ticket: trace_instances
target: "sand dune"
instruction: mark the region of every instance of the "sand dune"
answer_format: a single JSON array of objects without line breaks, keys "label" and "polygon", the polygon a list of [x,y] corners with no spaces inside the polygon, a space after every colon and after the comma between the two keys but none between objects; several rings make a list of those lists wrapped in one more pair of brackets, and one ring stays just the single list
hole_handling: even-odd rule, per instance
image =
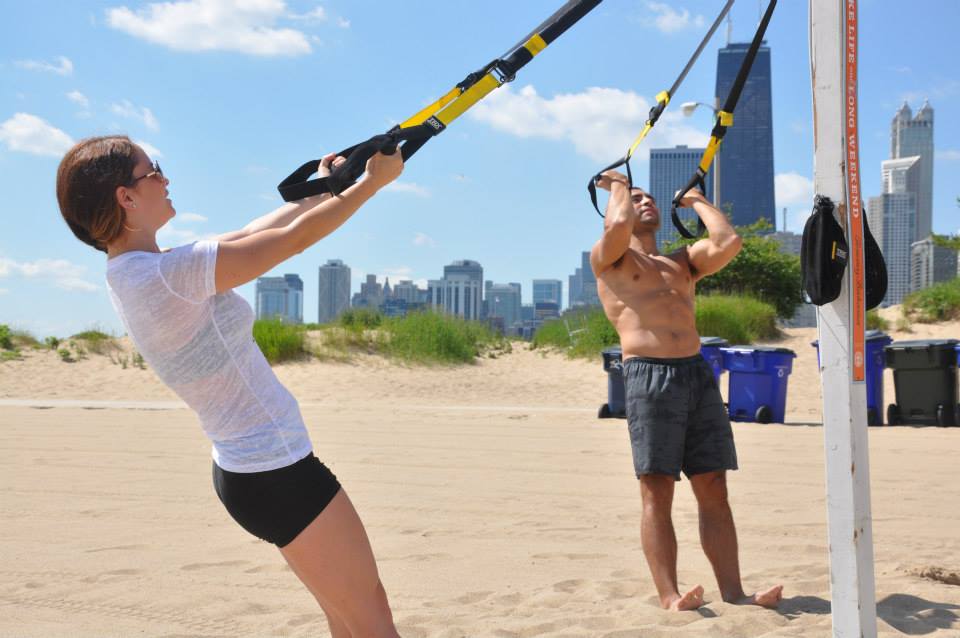
[{"label": "sand dune", "polygon": [[[672,614],[659,610],[639,544],[640,503],[623,420],[596,420],[607,382],[599,364],[524,349],[468,367],[417,369],[366,356],[353,363],[294,363],[276,369],[299,399],[318,454],[344,482],[368,529],[403,637],[576,637],[829,636],[831,625],[820,398],[813,330],[795,330],[780,343],[797,351],[788,397],[787,425],[734,424],[742,468],[730,478],[746,587],[784,583],[786,599],[777,612],[723,604],[698,544],[696,506],[685,484],[679,486],[675,508],[682,584],[704,584],[708,603],[701,611]],[[146,370],[123,368],[96,354],[76,364],[63,364],[54,353],[36,352],[0,365],[0,434],[3,524],[0,547],[0,636],[324,636],[326,629],[319,609],[271,547],[246,535],[225,514],[210,485],[209,448],[194,417]],[[956,464],[960,428],[871,428],[870,438],[879,635],[960,636],[960,526]],[[960,323],[916,327],[906,338],[960,336]]]}]

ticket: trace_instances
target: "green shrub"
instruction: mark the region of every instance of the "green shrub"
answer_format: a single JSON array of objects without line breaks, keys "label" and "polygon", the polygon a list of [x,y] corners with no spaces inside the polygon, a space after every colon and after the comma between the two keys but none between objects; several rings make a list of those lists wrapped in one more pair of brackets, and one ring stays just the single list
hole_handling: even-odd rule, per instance
[{"label": "green shrub", "polygon": [[57,351],[63,362],[71,363],[75,361],[72,356],[70,350],[66,348],[62,348]]},{"label": "green shrub", "polygon": [[384,317],[380,312],[374,309],[360,308],[346,310],[341,314],[337,321],[339,325],[345,328],[353,330],[362,330],[378,328],[383,323]]},{"label": "green shrub", "polygon": [[960,318],[960,277],[953,279],[910,294],[903,299],[902,312],[906,318],[922,323],[930,323]]},{"label": "green shrub", "polygon": [[718,295],[697,296],[696,311],[696,319],[697,329],[700,335],[720,337],[727,340],[731,344],[748,344],[776,338],[779,334],[776,324],[777,311],[772,305],[746,296]]},{"label": "green shrub", "polygon": [[890,322],[882,317],[876,309],[874,309],[867,312],[866,317],[866,328],[869,330],[879,330],[884,331],[888,330],[890,326]]},{"label": "green shrub", "polygon": [[[793,316],[797,308],[802,302],[800,261],[798,256],[783,253],[778,242],[770,238],[768,233],[774,229],[766,220],[762,219],[753,225],[736,228],[742,239],[742,247],[738,255],[720,271],[697,282],[697,294],[709,294],[742,295],[758,299],[774,306],[779,317],[786,319]],[[660,250],[665,254],[685,245],[691,245],[695,240],[681,240],[665,244]]]},{"label": "green shrub", "polygon": [[57,350],[60,343],[60,339],[54,336],[49,336],[44,341],[45,345],[51,350]]},{"label": "green shrub", "polygon": [[299,359],[307,354],[305,346],[304,331],[302,327],[290,324],[286,324],[277,319],[254,321],[253,337],[265,357],[271,364],[293,359]]},{"label": "green shrub", "polygon": [[119,349],[116,339],[111,335],[104,332],[96,328],[94,328],[78,333],[69,338],[85,344],[87,350],[96,354],[104,354],[108,352],[112,352]]},{"label": "green shrub", "polygon": [[14,348],[10,328],[5,324],[0,324],[0,348],[7,350],[13,350]]},{"label": "green shrub", "polygon": [[381,345],[388,355],[408,362],[429,363],[472,363],[484,350],[509,347],[506,340],[483,324],[465,321],[461,319],[432,312],[416,312],[401,318],[389,319],[383,323],[387,333]]}]

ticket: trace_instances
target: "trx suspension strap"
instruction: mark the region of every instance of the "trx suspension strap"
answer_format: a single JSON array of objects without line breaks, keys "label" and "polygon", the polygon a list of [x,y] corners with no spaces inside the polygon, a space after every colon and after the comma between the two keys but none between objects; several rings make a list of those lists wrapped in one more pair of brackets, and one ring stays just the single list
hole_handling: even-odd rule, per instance
[{"label": "trx suspension strap", "polygon": [[654,126],[692,67],[733,4],[735,0],[727,0],[725,5],[680,74],[668,90],[660,92],[655,98],[657,102],[650,110],[644,127],[622,158],[604,168],[591,178],[588,188],[593,205],[602,218],[604,214],[599,209],[596,190],[596,183],[603,172],[625,165],[629,184],[632,189],[633,184],[631,168],[629,163],[635,150]]},{"label": "trx suspension strap", "polygon": [[[704,235],[705,229],[702,219],[698,218],[698,230],[696,236],[686,229],[677,213],[677,208],[688,191],[698,185],[702,193],[706,191],[705,178],[727,130],[733,126],[733,113],[749,74],[775,7],[777,0],[770,0],[768,7],[761,21],[724,104],[722,110],[717,113],[717,120],[711,134],[711,138],[696,171],[690,180],[672,201],[671,212],[672,222],[681,236],[691,239]],[[719,202],[714,203],[719,206]]]},{"label": "trx suspension strap", "polygon": [[519,70],[580,19],[599,4],[602,0],[569,0],[560,9],[504,54],[468,76],[435,102],[384,134],[374,136],[339,153],[346,161],[334,169],[328,177],[309,180],[319,167],[319,160],[312,160],[304,164],[279,184],[278,189],[284,200],[289,202],[306,197],[326,193],[338,194],[351,185],[363,174],[367,160],[379,151],[391,155],[399,146],[405,162],[430,139],[443,131],[449,124],[488,94],[503,84],[512,81]]}]

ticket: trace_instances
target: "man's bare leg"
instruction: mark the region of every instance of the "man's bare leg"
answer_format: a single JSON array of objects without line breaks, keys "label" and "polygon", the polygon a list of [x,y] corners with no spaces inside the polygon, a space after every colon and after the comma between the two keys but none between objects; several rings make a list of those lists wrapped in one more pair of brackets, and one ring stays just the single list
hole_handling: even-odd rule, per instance
[{"label": "man's bare leg", "polygon": [[677,576],[677,544],[671,516],[675,480],[673,476],[648,474],[639,478],[643,505],[641,533],[643,551],[651,571],[661,605],[665,609],[679,611],[695,609],[703,604],[703,588],[699,585],[682,595],[678,591]]},{"label": "man's bare leg", "polygon": [[782,597],[782,586],[778,585],[751,595],[746,595],[742,587],[739,565],[737,536],[731,509],[729,504],[724,470],[691,476],[691,484],[698,503],[700,536],[703,549],[713,568],[724,602],[736,604],[753,604],[770,608],[777,607]]}]

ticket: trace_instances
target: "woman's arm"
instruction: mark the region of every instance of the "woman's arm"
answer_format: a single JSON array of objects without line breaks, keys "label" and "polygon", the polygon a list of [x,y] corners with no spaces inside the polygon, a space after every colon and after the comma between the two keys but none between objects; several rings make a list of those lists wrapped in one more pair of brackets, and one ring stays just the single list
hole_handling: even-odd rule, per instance
[{"label": "woman's arm", "polygon": [[[231,231],[214,237],[217,241],[228,241],[240,239],[261,231],[274,228],[280,228],[288,225],[294,220],[330,197],[328,193],[287,203],[265,215],[252,221],[240,230]],[[318,173],[321,178],[329,175],[332,167],[336,167],[343,163],[346,159],[331,153],[326,155],[321,159]]]},{"label": "woman's arm", "polygon": [[332,232],[346,221],[355,211],[381,188],[398,177],[403,170],[403,161],[399,153],[388,156],[378,153],[367,162],[365,179],[345,190],[340,197],[326,199],[303,212],[289,223],[279,228],[268,228],[240,238],[219,241],[215,271],[216,291],[220,293],[256,279],[290,257],[301,252]]}]

